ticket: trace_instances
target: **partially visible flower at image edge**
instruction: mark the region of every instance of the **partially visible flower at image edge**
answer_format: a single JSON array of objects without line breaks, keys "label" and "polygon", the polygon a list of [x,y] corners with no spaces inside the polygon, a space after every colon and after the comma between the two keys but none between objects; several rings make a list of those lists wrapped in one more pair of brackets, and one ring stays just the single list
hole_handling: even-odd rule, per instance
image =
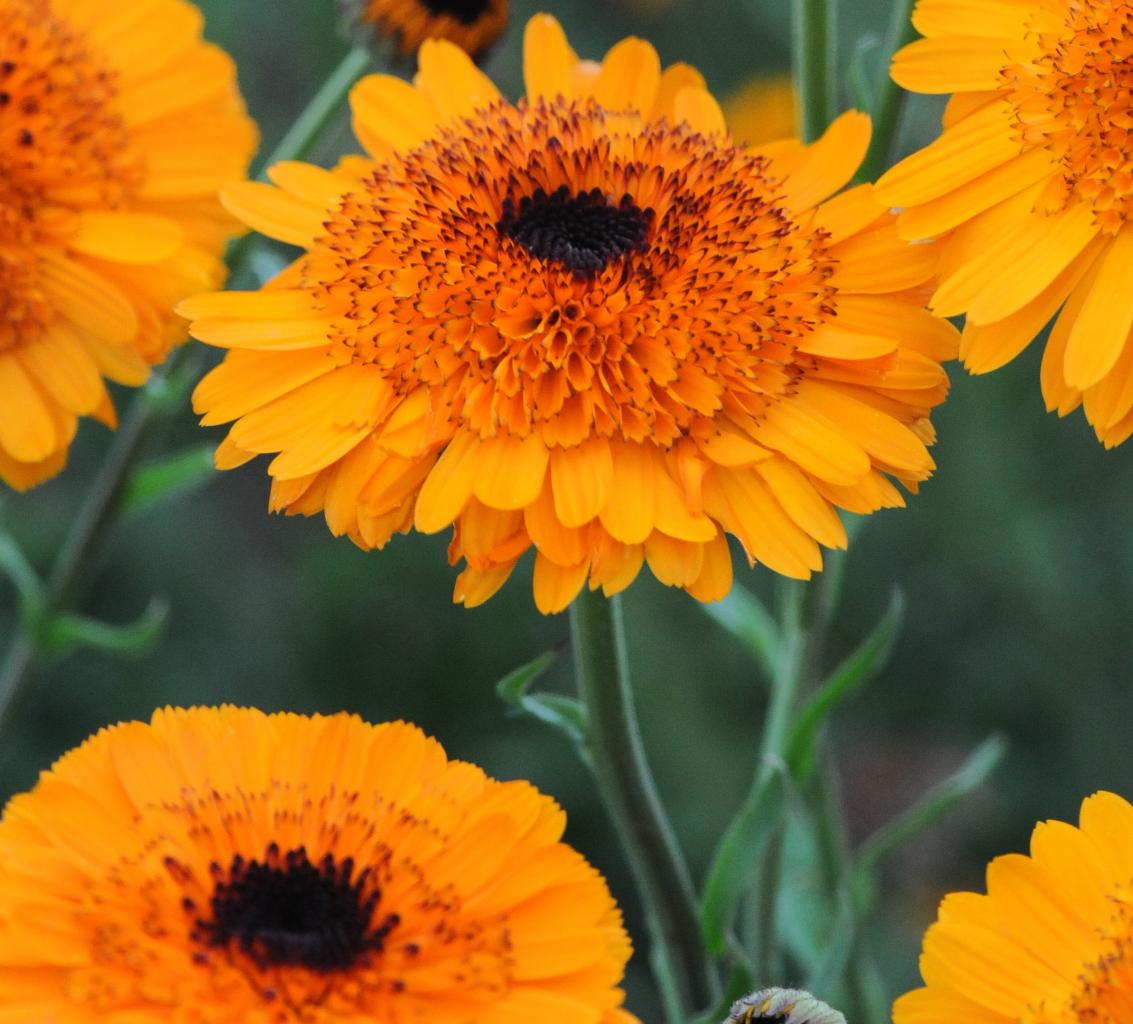
[{"label": "partially visible flower at image edge", "polygon": [[878,183],[878,197],[903,210],[899,230],[909,239],[942,238],[940,284],[931,305],[942,316],[968,315],[960,355],[971,372],[989,373],[1013,359],[1057,316],[1043,355],[1041,386],[1047,408],[1064,416],[1080,406],[1106,448],[1120,444],[1133,433],[1133,291],[1128,286],[1133,260],[1133,154],[1128,139],[1133,120],[1133,4],[1126,0],[1044,0],[993,0],[961,5],[951,0],[920,0],[914,12],[914,24],[925,37],[896,54],[891,72],[898,83],[914,92],[952,94],[940,138],[891,169]]},{"label": "partially visible flower at image edge", "polygon": [[92,416],[113,427],[116,415],[103,379],[140,386],[173,345],[186,340],[185,324],[171,313],[176,301],[224,281],[222,255],[227,239],[240,228],[215,199],[220,184],[243,177],[258,137],[238,94],[234,65],[225,53],[201,39],[202,16],[196,6],[180,0],[114,5],[88,0],[0,0],[0,479],[22,491],[61,470],[81,416]]},{"label": "partially visible flower at image edge", "polygon": [[894,1006],[893,1024],[1017,1024],[1122,1024],[1133,1019],[1133,806],[1116,794],[1101,792],[1082,802],[1079,828],[1056,820],[1039,824],[1032,835],[1030,855],[1012,854],[993,859],[987,870],[987,895],[965,892],[947,895],[926,935],[920,964],[925,986],[901,997]]},{"label": "partially visible flower at image edge", "polygon": [[559,612],[586,584],[612,595],[629,585],[645,562],[657,578],[708,602],[725,596],[733,579],[727,533],[738,538],[750,561],[802,579],[823,567],[820,546],[843,547],[847,537],[835,507],[863,513],[904,503],[891,477],[913,489],[932,472],[930,411],[946,396],[948,380],[939,362],[955,355],[956,332],[923,308],[936,263],[932,246],[907,246],[866,185],[823,201],[852,178],[869,142],[868,118],[847,112],[811,147],[790,139],[751,149],[733,146],[718,107],[695,70],[679,63],[662,72],[655,49],[632,37],[614,46],[601,63],[578,60],[553,17],[533,17],[525,34],[526,100],[513,107],[456,46],[425,43],[414,85],[385,75],[366,78],[352,92],[355,131],[372,156],[347,158],[333,171],[287,162],[269,170],[273,185],[243,182],[222,193],[228,207],[256,229],[307,251],[261,292],[203,295],[180,305],[197,339],[232,350],[193,396],[205,425],[236,421],[216,454],[222,469],[271,453],[272,510],[324,515],[332,531],[367,549],[381,547],[398,531],[434,533],[455,525],[449,558],[464,563],[454,600],[475,607],[497,592],[527,548],[535,547],[534,597],[540,611]]},{"label": "partially visible flower at image edge", "polygon": [[392,41],[402,56],[413,56],[425,41],[431,39],[443,39],[455,44],[474,58],[482,56],[500,37],[507,27],[509,0],[342,0],[347,11],[362,27]]},{"label": "partially visible flower at image edge", "polygon": [[633,1024],[618,987],[631,950],[619,913],[602,877],[561,840],[565,819],[560,807],[525,782],[496,782],[472,764],[448,759],[440,745],[406,722],[369,725],[355,716],[310,717],[224,707],[160,710],[149,723],[132,722],[105,729],[57,762],[30,792],[12,798],[0,823],[0,1022],[198,1021],[210,1024],[372,1024],[426,1019],[441,1024],[504,1024],[540,1020],[574,1024]]}]

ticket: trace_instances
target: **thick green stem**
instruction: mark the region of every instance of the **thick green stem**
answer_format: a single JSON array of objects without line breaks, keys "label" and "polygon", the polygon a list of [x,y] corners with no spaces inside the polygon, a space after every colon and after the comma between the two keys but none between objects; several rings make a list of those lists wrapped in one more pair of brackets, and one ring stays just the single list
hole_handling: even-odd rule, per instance
[{"label": "thick green stem", "polygon": [[906,100],[907,94],[892,78],[889,72],[889,60],[895,52],[913,40],[917,34],[912,24],[911,15],[915,0],[894,0],[894,4],[886,49],[887,58],[870,111],[873,124],[873,135],[867,155],[858,175],[859,181],[874,181],[889,167]]},{"label": "thick green stem", "polygon": [[668,989],[667,1008],[670,1024],[685,1024],[712,1003],[717,985],[701,942],[690,876],[656,790],[646,759],[635,715],[624,640],[624,629],[619,598],[607,600],[599,593],[585,591],[571,605],[570,616],[577,686],[586,708],[592,764],[604,802],[614,822],[650,922],[657,970],[669,975],[658,979],[663,995]]},{"label": "thick green stem", "polygon": [[[192,344],[181,347],[143,390],[136,395],[117,433],[107,457],[75,518],[50,573],[39,612],[41,622],[70,608],[90,566],[98,557],[119,513],[119,497],[164,410],[170,405],[169,383],[190,379],[203,350]],[[345,57],[265,162],[264,167],[283,160],[300,158],[310,150],[341,107],[351,86],[370,64],[367,52],[359,47]],[[24,629],[17,635],[0,669],[0,734],[32,674],[38,653],[38,637],[34,629]],[[236,276],[251,250],[251,234],[232,245],[227,256],[232,278]]]},{"label": "thick green stem", "polygon": [[793,0],[794,78],[800,115],[799,120],[804,141],[811,142],[821,136],[832,119],[836,104],[835,82],[836,60],[835,0]]}]

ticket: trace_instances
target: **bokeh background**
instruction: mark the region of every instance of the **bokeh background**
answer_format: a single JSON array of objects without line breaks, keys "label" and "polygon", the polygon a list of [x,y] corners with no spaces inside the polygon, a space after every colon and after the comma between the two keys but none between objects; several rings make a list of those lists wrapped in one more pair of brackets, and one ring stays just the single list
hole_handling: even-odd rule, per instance
[{"label": "bokeh background", "polygon": [[[1102,787],[1133,796],[1133,528],[1133,445],[1104,453],[1078,413],[1062,422],[1044,412],[1038,386],[1039,348],[991,377],[976,379],[954,370],[954,395],[937,416],[939,472],[906,510],[880,513],[862,532],[849,559],[846,598],[833,628],[832,655],[846,650],[872,626],[896,585],[908,598],[908,622],[889,669],[836,720],[832,740],[851,834],[857,842],[959,764],[967,750],[993,731],[1010,739],[1010,755],[990,786],[888,863],[879,913],[868,934],[891,994],[915,984],[918,941],[944,891],[981,885],[983,864],[994,853],[1023,849],[1035,819],[1074,817],[1081,797]],[[568,808],[570,838],[607,874],[640,936],[638,908],[614,838],[585,771],[566,742],[537,724],[509,716],[493,693],[498,677],[568,637],[566,617],[541,618],[530,603],[529,566],[482,610],[453,608],[444,538],[397,538],[384,552],[365,555],[315,521],[267,517],[264,468],[253,464],[121,524],[83,602],[84,612],[116,622],[134,618],[154,594],[170,598],[173,615],[161,646],[135,661],[84,653],[47,668],[18,707],[0,746],[0,794],[27,787],[51,760],[107,721],[147,716],[156,705],[230,701],[312,712],[351,709],[372,720],[407,717],[498,777],[528,777]],[[646,743],[659,784],[697,875],[751,778],[765,693],[749,655],[682,593],[664,590],[645,571],[626,597],[631,653]],[[557,0],[551,5],[580,53],[595,56],[630,32],[652,39],[665,61],[685,60],[700,66],[717,95],[728,97],[753,77],[787,73],[790,25],[787,0]],[[234,53],[250,107],[270,147],[348,48],[334,0],[204,0],[209,35]],[[27,496],[4,496],[0,516],[38,566],[48,566],[111,439],[102,428],[85,423],[68,473]],[[841,81],[860,39],[886,26],[890,0],[857,0],[840,6]],[[545,4],[513,0],[514,27],[486,62],[491,75],[513,96],[519,95],[522,21]],[[916,101],[901,139],[905,150],[932,137],[937,107]],[[161,439],[166,452],[199,445],[204,437],[186,407]],[[631,1006],[648,1022],[658,1018],[641,956],[631,979]],[[14,594],[0,582],[0,639],[9,643],[14,627]],[[325,160],[351,144],[344,120],[317,154]],[[765,573],[740,571],[740,583],[766,595],[773,587]],[[569,688],[569,665],[561,665],[546,685]]]}]

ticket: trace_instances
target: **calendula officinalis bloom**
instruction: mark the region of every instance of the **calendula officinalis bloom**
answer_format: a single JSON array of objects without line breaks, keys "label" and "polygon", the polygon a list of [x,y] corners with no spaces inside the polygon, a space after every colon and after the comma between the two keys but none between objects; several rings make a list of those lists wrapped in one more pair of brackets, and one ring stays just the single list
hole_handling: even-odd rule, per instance
[{"label": "calendula officinalis bloom", "polygon": [[942,237],[940,283],[931,307],[942,316],[967,315],[960,353],[970,371],[986,373],[1012,360],[1055,318],[1044,352],[1041,382],[1047,408],[1064,416],[1081,405],[1101,442],[1112,448],[1133,433],[1133,297],[1127,284],[1133,260],[1133,154],[1129,140],[1133,117],[1133,3],[1124,0],[920,0],[913,21],[925,37],[899,52],[893,62],[893,78],[909,90],[951,94],[940,138],[884,175],[878,184],[878,197],[903,210],[899,230],[908,238]]},{"label": "calendula officinalis bloom", "polygon": [[344,0],[345,7],[356,19],[383,37],[391,38],[402,55],[412,57],[427,39],[443,39],[453,43],[475,58],[480,56],[498,40],[508,25],[508,0]]},{"label": "calendula officinalis bloom", "polygon": [[657,578],[707,601],[723,597],[733,581],[727,534],[737,537],[750,560],[803,579],[822,567],[820,547],[846,544],[836,507],[864,513],[903,503],[893,478],[913,488],[933,470],[929,413],[948,391],[941,361],[955,354],[955,331],[922,307],[936,265],[932,246],[907,246],[867,185],[836,195],[858,168],[869,139],[868,118],[848,112],[812,147],[791,139],[753,148],[733,145],[719,108],[694,69],[679,64],[662,71],[655,50],[640,39],[626,39],[597,63],[578,59],[553,18],[541,14],[528,23],[525,40],[526,100],[512,106],[459,48],[438,41],[424,45],[414,85],[385,75],[366,78],[352,92],[355,129],[371,156],[349,158],[330,171],[290,162],[270,170],[274,185],[243,183],[224,191],[226,205],[252,226],[305,252],[259,293],[206,295],[182,304],[196,338],[232,350],[194,395],[205,425],[235,421],[216,458],[223,469],[271,452],[272,509],[325,514],[331,530],[378,549],[397,531],[454,529],[449,559],[465,563],[454,598],[470,607],[489,599],[533,546],[535,603],[544,613],[562,610],[585,584],[616,594],[648,563]]},{"label": "calendula officinalis bloom", "polygon": [[561,842],[565,819],[557,805],[525,782],[496,782],[472,764],[448,759],[440,745],[406,722],[370,725],[353,716],[312,717],[224,707],[158,710],[150,723],[132,722],[105,729],[60,760],[30,792],[12,798],[0,823],[0,1023],[171,1024],[503,1024],[542,1019],[572,1024],[636,1024],[622,1008],[619,984],[631,947],[605,882],[581,855]]},{"label": "calendula officinalis bloom", "polygon": [[1082,802],[1079,827],[1056,821],[1038,824],[1032,836],[1030,855],[1012,854],[995,858],[987,869],[987,894],[953,893],[942,902],[937,921],[927,930],[920,964],[925,986],[899,998],[893,1010],[894,1024],[953,1024],[960,1019],[975,1024],[1121,1024],[1133,1019],[1133,807],[1121,797],[1103,791]]},{"label": "calendula officinalis bloom", "polygon": [[215,194],[221,184],[244,176],[257,136],[238,94],[233,64],[226,54],[201,39],[202,16],[196,6],[179,0],[137,0],[113,6],[90,0],[0,0],[0,478],[17,489],[28,488],[62,469],[80,416],[92,416],[113,427],[116,415],[103,379],[137,386],[187,332],[171,308],[183,297],[223,282],[223,247],[238,225],[221,207]]}]

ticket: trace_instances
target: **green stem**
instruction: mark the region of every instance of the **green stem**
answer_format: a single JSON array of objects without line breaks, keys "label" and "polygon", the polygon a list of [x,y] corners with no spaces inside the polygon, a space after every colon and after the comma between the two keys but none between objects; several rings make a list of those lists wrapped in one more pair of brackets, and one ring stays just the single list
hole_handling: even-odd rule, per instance
[{"label": "green stem", "polygon": [[261,174],[276,163],[305,158],[316,143],[320,140],[331,121],[340,114],[342,105],[353,86],[371,65],[369,50],[359,45],[345,55],[276,146],[260,163],[257,174]]},{"label": "green stem", "polygon": [[702,945],[690,876],[649,772],[635,714],[626,653],[620,599],[605,599],[600,593],[585,591],[571,604],[570,616],[577,685],[587,712],[590,755],[602,797],[614,822],[650,922],[658,973],[669,975],[658,979],[662,992],[668,994],[666,1010],[671,1024],[684,1024],[714,1001],[716,983]]},{"label": "green stem", "polygon": [[800,113],[799,119],[804,142],[811,142],[821,136],[832,119],[835,106],[836,33],[834,0],[793,0],[794,77]]},{"label": "green stem", "polygon": [[[171,383],[184,382],[199,373],[202,349],[194,344],[179,348],[164,366],[134,398],[102,466],[55,561],[42,596],[40,623],[70,608],[92,562],[96,560],[117,519],[122,491],[164,410],[171,404],[168,388]],[[367,52],[358,47],[346,55],[262,166],[302,157],[313,147],[341,106],[351,87],[370,64]],[[0,735],[13,709],[31,679],[39,651],[37,631],[26,628],[17,635],[0,669]],[[229,247],[228,260],[231,279],[238,275],[252,248],[250,233]]]},{"label": "green stem", "polygon": [[[121,492],[140,453],[144,448],[157,419],[155,413],[168,401],[160,384],[179,375],[179,371],[188,367],[193,348],[186,346],[178,350],[169,361],[164,372],[139,392],[115,435],[113,444],[57,556],[43,592],[37,614],[38,623],[42,624],[69,607],[86,569],[97,556],[116,518]],[[38,652],[38,632],[34,624],[22,631],[13,644],[0,671],[0,730],[2,734],[12,710],[31,678]]]},{"label": "green stem", "polygon": [[[810,628],[817,583],[804,587],[792,582],[785,585],[781,627],[782,643],[779,660],[770,682],[770,698],[765,720],[760,753],[760,766],[748,800],[755,807],[762,805],[764,789],[769,786],[785,761],[786,748],[799,697],[806,683],[808,669],[815,659]],[[755,940],[755,958],[769,984],[778,976],[773,973],[781,961],[777,915],[784,833],[782,824],[771,838],[762,854],[757,869],[760,884],[757,899],[758,913]]]},{"label": "green stem", "polygon": [[[256,161],[253,177],[263,180],[268,169],[281,162],[304,159],[317,143],[341,108],[353,85],[371,67],[371,59],[368,49],[360,46],[349,51],[307,105],[277,145],[266,155]],[[228,258],[229,264],[233,269],[232,276],[236,277],[235,266],[243,264],[259,238],[254,232],[248,232],[231,244]]]},{"label": "green stem", "polygon": [[894,0],[894,4],[885,52],[889,55],[870,111],[873,124],[873,135],[867,155],[858,175],[858,181],[875,181],[889,166],[908,94],[891,78],[888,65],[892,55],[898,50],[914,40],[917,34],[912,24],[911,15],[916,0]]}]

